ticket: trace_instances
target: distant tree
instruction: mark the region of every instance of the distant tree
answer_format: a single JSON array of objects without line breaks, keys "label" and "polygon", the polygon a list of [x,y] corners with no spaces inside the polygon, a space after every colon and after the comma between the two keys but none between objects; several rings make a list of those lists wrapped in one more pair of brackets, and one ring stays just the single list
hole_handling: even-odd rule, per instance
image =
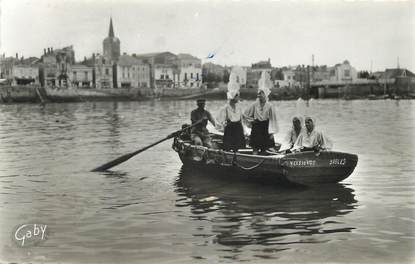
[{"label": "distant tree", "polygon": [[358,78],[364,79],[368,79],[370,76],[369,72],[367,71],[362,71],[358,72]]}]

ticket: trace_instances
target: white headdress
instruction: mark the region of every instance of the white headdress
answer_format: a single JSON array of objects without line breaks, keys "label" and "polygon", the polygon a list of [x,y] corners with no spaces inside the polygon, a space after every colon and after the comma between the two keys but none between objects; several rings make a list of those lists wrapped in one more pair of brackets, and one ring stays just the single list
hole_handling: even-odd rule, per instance
[{"label": "white headdress", "polygon": [[272,90],[270,90],[273,86],[269,73],[265,71],[262,71],[261,76],[261,77],[258,82],[258,89],[259,91],[263,91],[267,99],[271,91]]},{"label": "white headdress", "polygon": [[227,87],[228,88],[227,97],[228,100],[233,99],[234,99],[237,94],[239,94],[240,85],[239,84],[237,81],[237,75],[233,69],[232,70],[229,77],[229,81]]}]

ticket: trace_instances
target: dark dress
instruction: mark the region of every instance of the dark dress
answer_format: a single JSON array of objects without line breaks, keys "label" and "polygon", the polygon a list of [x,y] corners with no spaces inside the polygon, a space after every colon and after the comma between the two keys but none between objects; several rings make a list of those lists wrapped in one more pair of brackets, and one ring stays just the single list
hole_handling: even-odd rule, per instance
[{"label": "dark dress", "polygon": [[252,123],[252,128],[250,138],[250,144],[252,148],[257,149],[264,151],[269,148],[274,146],[275,144],[274,140],[270,139],[269,133],[268,132],[269,120],[262,121],[256,120]]},{"label": "dark dress", "polygon": [[225,127],[224,131],[223,144],[224,142],[223,149],[227,151],[232,150],[236,151],[239,149],[243,149],[247,146],[246,145],[243,129],[241,122],[241,121],[234,122],[228,121]]}]

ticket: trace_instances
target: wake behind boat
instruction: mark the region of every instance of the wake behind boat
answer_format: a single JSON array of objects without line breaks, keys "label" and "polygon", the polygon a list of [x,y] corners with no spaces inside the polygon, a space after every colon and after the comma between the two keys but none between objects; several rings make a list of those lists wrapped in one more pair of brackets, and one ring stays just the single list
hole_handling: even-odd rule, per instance
[{"label": "wake behind boat", "polygon": [[[254,178],[263,178],[271,180],[283,181],[287,181],[298,184],[309,185],[327,183],[336,183],[345,179],[350,176],[357,164],[358,156],[354,154],[332,151],[321,151],[317,152],[311,151],[286,154],[274,153],[268,152],[268,155],[256,155],[252,154],[252,149],[239,150],[238,152],[231,152],[220,149],[194,145],[191,141],[180,137],[176,137],[173,144],[173,148],[178,154],[185,167],[188,167],[203,170],[211,170],[225,174],[232,174]],[[222,138],[216,135],[214,141],[220,144]]]}]

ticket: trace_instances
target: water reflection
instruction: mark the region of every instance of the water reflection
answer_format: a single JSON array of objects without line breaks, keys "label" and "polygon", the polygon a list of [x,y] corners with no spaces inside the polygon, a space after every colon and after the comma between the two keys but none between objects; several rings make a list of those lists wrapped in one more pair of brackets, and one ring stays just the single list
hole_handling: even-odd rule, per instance
[{"label": "water reflection", "polygon": [[280,246],[277,250],[287,249],[287,245],[298,243],[320,243],[328,241],[326,236],[311,237],[311,235],[345,232],[349,232],[355,228],[342,224],[341,216],[348,214],[356,208],[357,204],[353,189],[340,184],[322,186],[313,188],[288,185],[283,186],[273,185],[266,185],[254,182],[238,181],[233,178],[209,175],[208,173],[186,169],[183,166],[176,182],[176,192],[186,199],[179,199],[175,202],[177,207],[190,206],[192,215],[190,217],[195,221],[203,221],[208,220],[213,223],[211,232],[215,234],[214,242],[238,248],[242,246],[255,244]]}]

